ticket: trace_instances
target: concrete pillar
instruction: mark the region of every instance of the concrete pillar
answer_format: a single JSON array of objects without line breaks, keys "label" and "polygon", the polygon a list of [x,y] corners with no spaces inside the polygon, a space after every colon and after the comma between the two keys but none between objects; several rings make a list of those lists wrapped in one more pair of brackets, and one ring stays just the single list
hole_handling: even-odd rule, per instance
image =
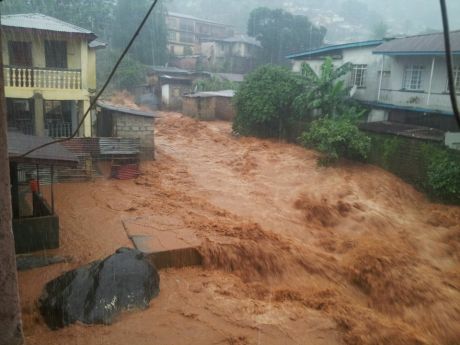
[{"label": "concrete pillar", "polygon": [[[12,212],[11,201],[10,178],[7,136],[7,125],[3,73],[2,53],[0,51],[0,345],[19,345],[24,343],[23,336],[18,286],[15,251],[14,241],[12,227]],[[2,45],[2,40],[0,34],[0,48]]]},{"label": "concrete pillar", "polygon": [[[92,114],[90,113],[85,119],[83,126],[82,136],[87,137],[91,137],[92,135]],[[82,113],[81,118],[82,118],[90,106],[90,102],[88,98],[87,100],[82,101],[83,106],[82,107]]]},{"label": "concrete pillar", "polygon": [[34,125],[35,135],[40,136],[45,136],[45,132],[44,111],[44,103],[42,94],[38,93],[34,93]]},{"label": "concrete pillar", "polygon": [[88,87],[88,44],[86,40],[81,40],[81,77],[82,89],[87,91]]},{"label": "concrete pillar", "polygon": [[72,133],[75,131],[78,125],[79,116],[78,113],[78,101],[71,101],[71,119]]}]

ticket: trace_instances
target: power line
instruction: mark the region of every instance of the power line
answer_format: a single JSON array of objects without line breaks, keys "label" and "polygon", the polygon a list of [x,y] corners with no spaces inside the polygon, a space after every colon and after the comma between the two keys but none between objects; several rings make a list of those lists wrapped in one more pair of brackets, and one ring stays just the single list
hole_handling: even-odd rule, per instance
[{"label": "power line", "polygon": [[447,9],[445,0],[440,0],[443,28],[445,47],[446,64],[447,66],[448,82],[450,98],[455,118],[457,122],[458,127],[460,127],[460,115],[457,102],[453,72],[453,63],[450,39],[449,35],[450,33],[448,19]]},{"label": "power line", "polygon": [[79,131],[83,124],[86,118],[90,113],[91,110],[95,105],[97,101],[107,87],[120,64],[132,45],[145,24],[155,7],[159,0],[155,0],[152,4],[138,27],[130,40],[128,44],[118,59],[116,63],[112,69],[107,79],[101,89],[97,94],[90,104],[89,108],[87,110],[80,121],[77,127],[70,137],[66,138],[58,139],[42,145],[40,145],[28,151],[19,157],[24,157],[35,151],[48,146],[58,143],[67,141],[75,137]]}]

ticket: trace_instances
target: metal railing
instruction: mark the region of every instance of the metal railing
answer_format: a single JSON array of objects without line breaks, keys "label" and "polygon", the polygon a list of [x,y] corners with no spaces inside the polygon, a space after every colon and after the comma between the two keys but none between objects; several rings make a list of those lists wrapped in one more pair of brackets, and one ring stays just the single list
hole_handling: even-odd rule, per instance
[{"label": "metal railing", "polygon": [[36,88],[63,89],[68,89],[77,90],[81,89],[81,70],[67,69],[56,69],[44,68],[30,67],[4,66],[4,73],[5,87]]}]

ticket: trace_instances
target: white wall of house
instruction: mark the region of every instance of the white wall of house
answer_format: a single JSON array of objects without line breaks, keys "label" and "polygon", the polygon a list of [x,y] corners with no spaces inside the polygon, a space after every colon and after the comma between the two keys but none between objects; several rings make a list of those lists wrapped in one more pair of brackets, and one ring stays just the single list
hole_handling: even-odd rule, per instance
[{"label": "white wall of house", "polygon": [[[346,49],[342,51],[342,59],[334,59],[334,64],[337,68],[345,63],[349,62],[355,65],[367,65],[367,69],[365,75],[364,87],[357,89],[354,98],[365,101],[376,101],[377,93],[379,82],[379,76],[381,57],[371,53],[376,46],[371,47],[363,47]],[[308,63],[315,72],[319,76],[321,67],[324,61],[324,57],[319,59],[318,58],[301,60],[294,60],[292,70],[295,72],[300,72],[303,63]],[[351,72],[345,78],[347,84],[351,79]]]},{"label": "white wall of house", "polygon": [[[432,109],[432,110],[451,111],[451,107],[447,85],[447,77],[446,62],[444,56],[384,56],[386,69],[391,73],[387,76],[388,81],[383,84],[381,93],[378,101],[396,105]],[[423,66],[420,81],[420,90],[413,90],[405,88],[404,81],[405,72],[408,67],[414,65]],[[460,67],[460,59],[455,59],[455,65]]]}]

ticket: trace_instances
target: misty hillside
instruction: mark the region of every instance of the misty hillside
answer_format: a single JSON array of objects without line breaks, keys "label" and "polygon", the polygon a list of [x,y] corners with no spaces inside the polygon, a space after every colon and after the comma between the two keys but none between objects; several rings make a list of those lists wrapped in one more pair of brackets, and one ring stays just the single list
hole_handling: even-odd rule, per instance
[{"label": "misty hillside", "polygon": [[[228,0],[224,1],[214,0],[169,0],[168,8],[173,11],[185,13],[234,25],[240,32],[245,32],[249,12],[256,7],[263,6],[274,8],[282,8],[296,14],[307,15],[315,24],[325,26],[328,30],[326,42],[349,41],[372,38],[382,26],[387,28],[387,35],[417,34],[441,29],[441,23],[439,5],[438,0],[300,0]],[[452,15],[460,13],[460,0],[448,0],[451,29],[460,29],[460,16]]]}]

